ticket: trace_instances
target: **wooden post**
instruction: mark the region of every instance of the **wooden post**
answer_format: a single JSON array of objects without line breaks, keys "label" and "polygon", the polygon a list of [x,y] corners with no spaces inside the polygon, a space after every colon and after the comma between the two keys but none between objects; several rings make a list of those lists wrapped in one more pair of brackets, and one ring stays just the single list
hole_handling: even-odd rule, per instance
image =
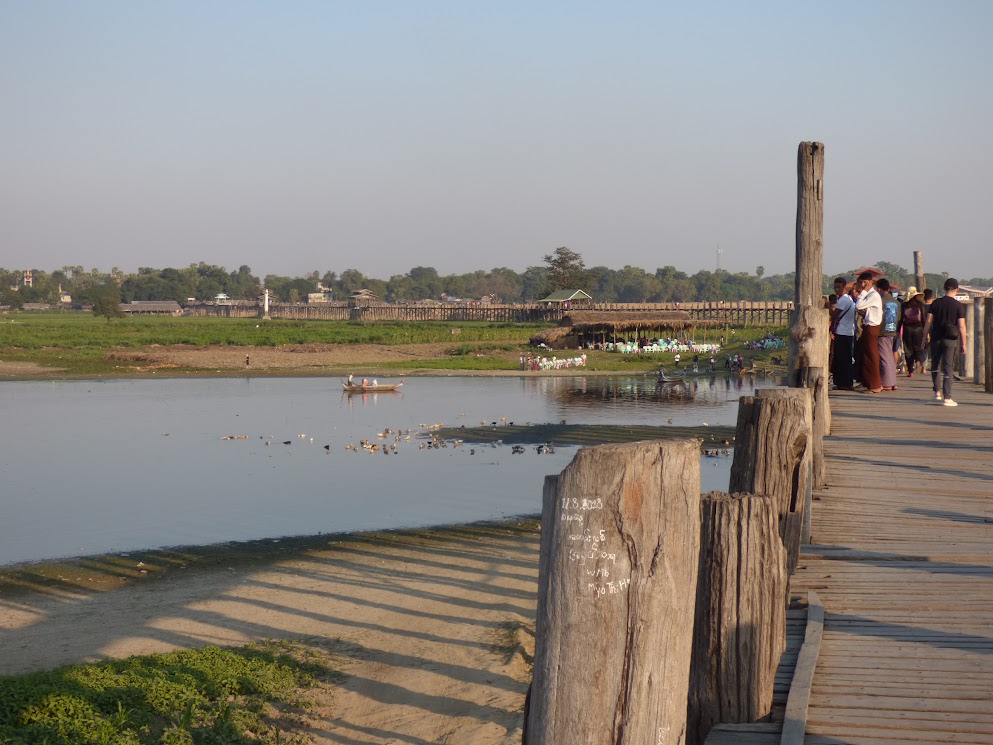
[{"label": "wooden post", "polygon": [[824,145],[816,142],[801,142],[798,151],[798,175],[797,198],[795,305],[821,306],[823,289],[823,199]]},{"label": "wooden post", "polygon": [[984,309],[983,313],[984,323],[985,369],[985,384],[984,388],[986,392],[993,393],[993,297],[984,299]]},{"label": "wooden post", "polygon": [[713,493],[704,495],[701,507],[701,548],[689,696],[687,745],[701,745],[714,724],[755,722],[768,716],[772,708],[775,676],[785,644],[786,612],[788,580],[785,549],[779,534],[779,508],[775,497],[737,494]]},{"label": "wooden post", "polygon": [[813,393],[814,453],[814,485],[823,487],[826,477],[823,455],[823,437],[830,432],[830,411],[827,393],[829,347],[829,315],[823,306],[823,203],[824,145],[816,142],[801,142],[798,151],[798,168],[796,239],[796,266],[794,308],[791,319],[788,373],[790,386],[812,389]]},{"label": "wooden post", "polygon": [[986,351],[984,319],[985,313],[985,305],[983,299],[977,297],[974,302],[973,309],[974,319],[973,323],[974,335],[973,349],[974,353],[974,383],[981,386],[985,385],[986,374],[985,367],[985,357]]},{"label": "wooden post", "polygon": [[913,255],[914,261],[914,270],[916,286],[917,290],[921,292],[926,288],[926,281],[924,273],[923,251],[914,251]]},{"label": "wooden post", "polygon": [[544,493],[533,679],[523,740],[531,745],[658,745],[676,745],[685,741],[689,671],[700,538],[700,440],[658,441],[584,448],[558,477],[547,477]]},{"label": "wooden post", "polygon": [[811,477],[812,440],[813,436],[811,395],[806,389],[777,388],[759,390],[755,397],[744,397],[740,399],[736,432],[736,443],[730,478],[730,491],[771,496],[777,499],[781,523],[780,527],[788,553],[788,568],[791,575],[797,563],[804,514],[807,509],[808,481]]},{"label": "wooden post", "polygon": [[966,342],[966,350],[962,356],[961,374],[967,380],[973,380],[975,372],[974,355],[976,337],[975,330],[975,318],[972,306],[975,301],[969,300],[963,302],[965,313],[966,327],[967,331],[965,340]]},{"label": "wooden post", "polygon": [[791,387],[811,389],[813,412],[813,470],[814,486],[820,488],[826,483],[826,469],[823,451],[823,438],[830,433],[831,417],[827,386],[827,374],[830,338],[829,327],[829,310],[805,305],[794,310],[790,327],[788,380]]}]

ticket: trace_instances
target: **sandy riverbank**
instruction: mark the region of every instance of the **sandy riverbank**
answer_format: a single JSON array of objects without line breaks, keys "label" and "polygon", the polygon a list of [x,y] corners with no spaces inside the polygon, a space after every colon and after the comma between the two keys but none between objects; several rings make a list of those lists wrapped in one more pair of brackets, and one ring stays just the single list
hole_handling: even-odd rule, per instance
[{"label": "sandy riverbank", "polygon": [[530,674],[537,575],[539,532],[533,520],[508,523],[355,536],[260,542],[222,549],[158,552],[118,557],[94,557],[41,566],[27,565],[0,574],[0,676],[74,663],[212,644],[237,645],[264,638],[301,639],[330,650],[342,664],[344,674],[321,718],[309,723],[316,743],[519,744],[522,706]]}]

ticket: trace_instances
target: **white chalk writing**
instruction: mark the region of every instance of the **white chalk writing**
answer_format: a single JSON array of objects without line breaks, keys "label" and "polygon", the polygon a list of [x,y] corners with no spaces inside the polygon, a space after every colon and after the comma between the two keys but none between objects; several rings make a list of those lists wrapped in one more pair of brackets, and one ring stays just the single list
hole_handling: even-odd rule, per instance
[{"label": "white chalk writing", "polygon": [[621,593],[630,585],[631,579],[616,577],[617,553],[608,546],[608,530],[593,524],[603,520],[595,517],[594,511],[603,510],[603,499],[561,497],[559,503],[562,523],[572,529],[564,531],[563,538],[569,546],[566,553],[568,561],[576,564],[582,578],[580,586],[596,599]]},{"label": "white chalk writing", "polygon": [[599,498],[595,499],[562,497],[561,508],[564,510],[572,509],[589,510],[603,510],[603,500]]}]

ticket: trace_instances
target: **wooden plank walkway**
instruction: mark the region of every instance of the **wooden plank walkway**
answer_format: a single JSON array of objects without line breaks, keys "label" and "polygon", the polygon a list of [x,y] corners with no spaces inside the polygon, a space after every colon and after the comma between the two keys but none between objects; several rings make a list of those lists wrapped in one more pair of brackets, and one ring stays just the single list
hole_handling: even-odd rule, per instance
[{"label": "wooden plank walkway", "polygon": [[804,548],[791,587],[793,594],[816,590],[825,609],[824,633],[813,681],[804,742],[810,745],[918,743],[993,743],[993,397],[972,384],[955,383],[956,409],[930,404],[930,378],[899,379],[900,391],[885,394],[831,393],[833,431],[825,443],[829,487],[814,494],[811,545]]}]

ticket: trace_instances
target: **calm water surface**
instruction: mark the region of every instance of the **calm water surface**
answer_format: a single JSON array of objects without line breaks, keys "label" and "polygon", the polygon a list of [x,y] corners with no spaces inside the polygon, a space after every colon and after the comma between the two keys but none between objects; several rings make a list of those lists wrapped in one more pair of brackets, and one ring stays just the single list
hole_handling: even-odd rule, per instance
[{"label": "calm water surface", "polygon": [[[566,378],[412,378],[399,395],[341,396],[336,380],[294,378],[0,382],[0,508],[0,565],[65,556],[271,537],[457,523],[540,512],[543,476],[562,471],[578,448],[557,448],[554,455],[512,455],[508,445],[420,450],[416,431],[433,424],[474,426],[495,421],[630,424],[735,424],[738,397],[775,381],[700,377],[691,396],[659,388],[647,377],[611,378],[577,376]],[[363,438],[376,442],[383,429],[411,430],[410,440],[400,440],[397,455],[355,453],[345,448]],[[730,458],[702,460],[704,490],[727,489]],[[247,435],[247,439],[221,440],[231,435]]]}]

